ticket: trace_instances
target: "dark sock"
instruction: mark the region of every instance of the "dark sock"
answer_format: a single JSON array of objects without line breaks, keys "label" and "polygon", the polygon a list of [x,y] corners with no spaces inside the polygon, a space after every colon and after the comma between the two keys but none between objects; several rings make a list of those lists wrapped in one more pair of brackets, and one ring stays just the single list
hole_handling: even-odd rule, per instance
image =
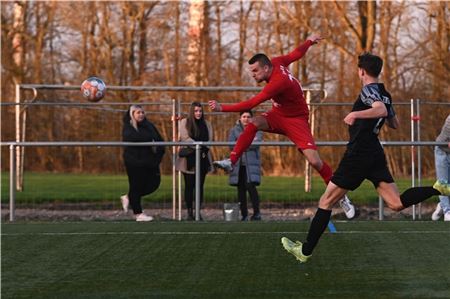
[{"label": "dark sock", "polygon": [[439,191],[430,186],[426,186],[428,187],[416,187],[410,188],[404,191],[400,196],[401,201],[403,206],[406,208],[412,205],[418,204],[419,203],[427,199],[432,196],[441,194]]},{"label": "dark sock", "polygon": [[304,255],[311,255],[321,236],[325,230],[327,226],[331,216],[331,210],[326,210],[319,208],[318,209],[311,223],[307,237],[306,242],[303,244],[302,251]]}]

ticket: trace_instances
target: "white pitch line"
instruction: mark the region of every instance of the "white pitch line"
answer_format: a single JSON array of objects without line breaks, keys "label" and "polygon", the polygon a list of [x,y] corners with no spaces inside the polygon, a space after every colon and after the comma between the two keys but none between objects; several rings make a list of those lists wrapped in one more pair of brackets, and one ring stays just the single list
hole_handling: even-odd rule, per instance
[{"label": "white pitch line", "polygon": [[[50,232],[28,233],[1,233],[1,236],[72,236],[95,235],[240,235],[265,234],[269,235],[282,234],[307,234],[307,232],[294,232],[290,231],[270,232],[246,232],[242,231],[232,232],[222,232],[218,231],[212,232],[208,232],[170,231],[165,232],[69,232]],[[432,231],[339,231],[333,234],[420,234],[424,233],[431,234],[450,234],[450,230],[437,230]],[[326,232],[330,235],[332,233]]]}]

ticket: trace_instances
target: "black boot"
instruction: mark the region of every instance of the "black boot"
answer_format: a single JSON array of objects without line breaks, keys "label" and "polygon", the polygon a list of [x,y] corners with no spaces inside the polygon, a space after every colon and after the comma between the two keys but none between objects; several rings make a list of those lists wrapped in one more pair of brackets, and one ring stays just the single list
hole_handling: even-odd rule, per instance
[{"label": "black boot", "polygon": [[192,208],[188,208],[187,211],[188,211],[188,215],[187,220],[190,221],[194,221],[195,219],[195,218],[193,214],[193,210]]},{"label": "black boot", "polygon": [[[199,220],[202,221],[203,221],[203,218],[199,210]],[[195,221],[195,217],[194,215],[194,219]]]},{"label": "black boot", "polygon": [[253,221],[258,221],[262,220],[261,214],[258,212],[257,214],[256,212],[251,216],[250,220]]}]

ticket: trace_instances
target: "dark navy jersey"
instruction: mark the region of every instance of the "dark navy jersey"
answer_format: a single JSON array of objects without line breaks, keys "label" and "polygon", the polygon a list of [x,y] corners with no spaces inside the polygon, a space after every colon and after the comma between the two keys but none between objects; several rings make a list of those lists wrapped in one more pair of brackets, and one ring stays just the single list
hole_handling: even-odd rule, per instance
[{"label": "dark navy jersey", "polygon": [[[353,125],[349,127],[350,141],[349,139],[348,147],[356,151],[366,151],[383,150],[378,139],[378,135],[384,123],[386,118],[382,117],[383,118],[369,119],[356,119]],[[386,106],[388,113],[387,118],[395,117],[395,113],[393,108],[391,95],[386,90],[382,83],[372,83],[363,87],[363,88],[352,108],[352,112],[366,110],[372,108],[372,104],[377,101],[383,102]]]}]

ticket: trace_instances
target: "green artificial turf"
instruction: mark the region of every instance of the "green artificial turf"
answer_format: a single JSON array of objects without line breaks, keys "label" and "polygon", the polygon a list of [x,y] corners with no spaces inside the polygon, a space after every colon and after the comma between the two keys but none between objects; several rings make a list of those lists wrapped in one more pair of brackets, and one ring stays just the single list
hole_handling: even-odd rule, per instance
[{"label": "green artificial turf", "polygon": [[450,287],[450,248],[450,227],[448,222],[405,222],[397,221],[375,222],[335,222],[338,233],[326,232],[309,262],[301,265],[281,247],[280,240],[282,236],[304,240],[310,222],[213,223],[171,222],[141,223],[125,222],[25,223],[2,224],[1,261],[1,298],[233,298],[444,298],[448,298]]}]

